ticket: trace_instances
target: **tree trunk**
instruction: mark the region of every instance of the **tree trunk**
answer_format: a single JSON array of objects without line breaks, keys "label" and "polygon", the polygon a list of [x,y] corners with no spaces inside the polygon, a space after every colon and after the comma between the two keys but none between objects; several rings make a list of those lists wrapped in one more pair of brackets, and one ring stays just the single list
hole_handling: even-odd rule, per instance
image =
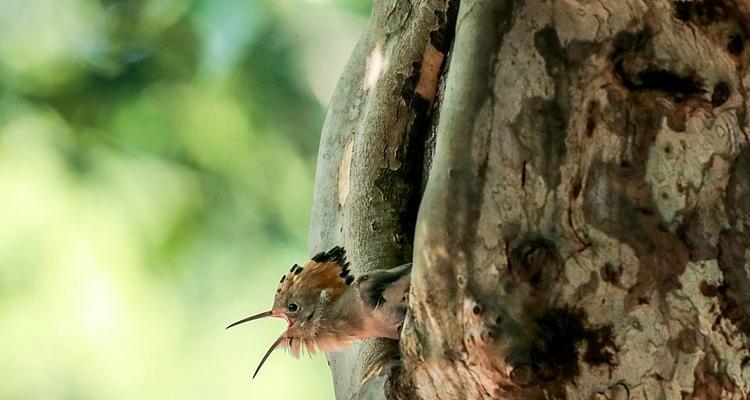
[{"label": "tree trunk", "polygon": [[745,48],[750,26],[750,4],[744,0],[598,0],[386,0],[376,1],[370,25],[356,48],[333,97],[321,139],[311,231],[311,251],[345,245],[355,273],[414,261],[408,313],[400,343],[368,341],[350,351],[328,354],[339,399],[389,398],[432,399],[744,399],[750,394],[750,156],[747,118],[750,54]]}]

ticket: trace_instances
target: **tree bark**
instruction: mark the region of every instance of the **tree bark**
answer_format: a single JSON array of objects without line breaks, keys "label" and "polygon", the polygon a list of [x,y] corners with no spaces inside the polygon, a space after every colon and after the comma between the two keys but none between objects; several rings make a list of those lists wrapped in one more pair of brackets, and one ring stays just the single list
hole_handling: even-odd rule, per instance
[{"label": "tree bark", "polygon": [[750,26],[750,4],[742,0],[578,0],[393,0],[376,1],[370,25],[356,48],[333,97],[323,130],[317,171],[310,244],[313,252],[339,245],[346,246],[355,273],[414,261],[409,308],[400,343],[368,340],[350,351],[328,354],[338,398],[479,399],[746,399],[750,393],[750,156],[747,118],[750,52],[745,48]]}]

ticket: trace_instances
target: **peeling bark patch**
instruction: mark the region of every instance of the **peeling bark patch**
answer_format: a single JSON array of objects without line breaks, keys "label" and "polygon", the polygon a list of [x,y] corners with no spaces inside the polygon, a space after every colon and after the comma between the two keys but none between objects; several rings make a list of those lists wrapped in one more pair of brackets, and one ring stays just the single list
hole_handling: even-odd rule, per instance
[{"label": "peeling bark patch", "polygon": [[338,198],[339,207],[344,207],[349,192],[351,163],[353,155],[353,151],[354,137],[351,137],[344,148],[338,170],[338,192],[337,190]]},{"label": "peeling bark patch", "polygon": [[641,160],[643,154],[636,154],[635,160],[629,168],[622,168],[596,161],[589,170],[584,191],[583,211],[587,222],[613,237],[631,246],[639,257],[638,280],[626,297],[626,309],[649,302],[649,296],[654,292],[662,296],[671,290],[680,288],[679,277],[684,271],[688,258],[688,248],[680,239],[666,229],[653,201],[648,184],[644,182],[645,161]]},{"label": "peeling bark patch", "polygon": [[[529,357],[536,376],[540,383],[562,382],[571,382],[578,376],[580,369],[580,361],[593,365],[604,365],[615,366],[614,355],[617,349],[613,339],[611,326],[594,327],[588,326],[586,312],[576,308],[555,308],[542,313],[534,322],[535,329],[534,336],[531,340],[529,351]],[[582,343],[585,350],[579,355]]]},{"label": "peeling bark patch", "polygon": [[406,22],[412,14],[412,6],[411,2],[403,1],[393,2],[392,8],[388,11],[385,22],[385,32],[390,35],[402,31]]},{"label": "peeling bark patch", "polygon": [[[408,125],[406,139],[402,141],[402,145],[398,152],[398,157],[402,162],[402,175],[407,184],[394,186],[389,183],[390,179],[382,179],[378,185],[383,191],[396,191],[400,192],[395,198],[406,199],[397,211],[400,224],[406,237],[401,236],[399,247],[405,242],[412,243],[417,214],[422,195],[422,190],[425,186],[424,178],[425,148],[427,139],[430,131],[432,104],[430,100],[422,95],[420,91],[434,99],[437,89],[438,78],[444,57],[429,45],[422,61],[428,59],[430,66],[424,71],[421,63],[412,63],[412,74],[404,79],[401,96],[412,115],[411,120]],[[406,259],[411,259],[410,252],[406,248],[407,254]],[[386,171],[383,175],[390,175]]]},{"label": "peeling bark patch", "polygon": [[458,12],[459,0],[449,0],[447,3],[447,8],[445,11],[441,10],[437,10],[435,13],[438,20],[439,28],[431,32],[430,33],[430,43],[439,51],[444,54],[447,54],[452,45],[455,34],[456,24]]},{"label": "peeling bark patch", "polygon": [[519,282],[526,283],[535,289],[544,291],[550,288],[557,281],[562,269],[562,260],[556,247],[552,242],[543,238],[536,237],[525,240],[511,250],[508,262],[508,267],[513,277]]},{"label": "peeling bark patch", "polygon": [[[401,259],[406,260],[411,259],[411,248],[419,205],[422,197],[422,191],[425,186],[425,149],[431,126],[432,106],[437,90],[437,86],[444,59],[443,55],[428,43],[421,61],[410,64],[412,71],[408,77],[398,73],[397,78],[401,84],[401,97],[403,101],[399,107],[397,124],[407,131],[399,140],[393,156],[394,162],[388,162],[398,167],[384,168],[375,178],[374,184],[385,198],[401,200],[393,204],[394,210],[389,210],[396,215],[397,229],[393,236],[393,242],[403,253]],[[371,221],[371,225],[381,228],[376,221]]]},{"label": "peeling bark patch", "polygon": [[427,101],[431,104],[434,100],[437,93],[440,72],[444,59],[444,54],[431,45],[427,45],[422,60],[419,78],[414,89],[414,94]]},{"label": "peeling bark patch", "polygon": [[723,275],[723,284],[718,287],[719,301],[723,316],[729,319],[746,337],[750,339],[750,276],[748,276],[747,262],[745,253],[750,245],[750,241],[745,234],[737,231],[725,231],[720,234],[719,243],[718,265]]},{"label": "peeling bark patch", "polygon": [[[598,229],[630,246],[638,256],[640,264],[636,284],[630,288],[625,300],[626,310],[641,304],[649,304],[652,293],[663,297],[670,290],[680,288],[679,277],[683,273],[690,254],[688,246],[677,236],[669,231],[657,210],[650,185],[645,180],[647,161],[656,136],[670,107],[653,91],[630,91],[613,86],[607,89],[607,109],[604,113],[609,130],[621,136],[623,145],[619,165],[600,161],[593,162],[585,179],[582,209],[587,222]],[[615,47],[642,47],[645,34],[620,33]]]},{"label": "peeling bark patch", "polygon": [[682,392],[682,398],[688,400],[709,400],[726,398],[731,394],[736,392],[737,388],[732,378],[726,371],[726,366],[721,363],[717,357],[715,350],[709,348],[706,353],[696,366],[694,370],[694,384],[692,393]]}]

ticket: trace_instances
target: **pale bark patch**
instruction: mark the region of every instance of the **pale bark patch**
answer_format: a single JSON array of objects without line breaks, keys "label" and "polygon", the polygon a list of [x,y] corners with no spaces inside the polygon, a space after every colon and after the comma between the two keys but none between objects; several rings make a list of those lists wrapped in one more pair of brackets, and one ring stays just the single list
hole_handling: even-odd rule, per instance
[{"label": "pale bark patch", "polygon": [[350,183],[351,167],[355,137],[351,137],[345,146],[344,149],[339,166],[338,173],[338,202],[341,207],[345,206],[346,200],[348,196]]},{"label": "pale bark patch", "polygon": [[370,89],[375,86],[383,71],[387,65],[387,61],[383,53],[382,44],[378,43],[367,58],[366,63],[365,77],[363,83],[363,87],[366,89]]},{"label": "pale bark patch", "polygon": [[[649,153],[645,179],[651,186],[651,190],[660,213],[672,230],[683,221],[678,215],[701,190],[704,184],[711,184],[714,182],[704,182],[704,175],[711,164],[712,157],[716,155],[726,157],[738,151],[733,142],[736,135],[731,133],[732,127],[736,126],[737,122],[732,113],[727,112],[714,119],[704,113],[696,112],[694,117],[688,119],[684,132],[677,132],[670,129],[665,119]],[[717,204],[723,201],[721,192],[714,192],[713,202]],[[724,170],[725,176],[729,170]]]}]

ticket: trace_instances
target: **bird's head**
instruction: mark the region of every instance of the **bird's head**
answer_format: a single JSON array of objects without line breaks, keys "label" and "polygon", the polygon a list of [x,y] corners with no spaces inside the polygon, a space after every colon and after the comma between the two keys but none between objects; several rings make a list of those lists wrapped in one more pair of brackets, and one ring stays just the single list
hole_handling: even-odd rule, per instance
[{"label": "bird's head", "polygon": [[280,346],[287,347],[294,357],[298,357],[302,349],[312,353],[319,347],[318,337],[321,323],[329,305],[333,303],[344,293],[354,280],[349,271],[345,250],[341,247],[335,247],[327,252],[318,253],[303,266],[294,265],[286,275],[282,276],[276,292],[273,305],[270,310],[248,317],[231,324],[227,328],[261,318],[272,317],[286,320],[288,324],[286,331],[274,342],[262,359],[253,376],[255,377],[263,364],[273,350]]}]

